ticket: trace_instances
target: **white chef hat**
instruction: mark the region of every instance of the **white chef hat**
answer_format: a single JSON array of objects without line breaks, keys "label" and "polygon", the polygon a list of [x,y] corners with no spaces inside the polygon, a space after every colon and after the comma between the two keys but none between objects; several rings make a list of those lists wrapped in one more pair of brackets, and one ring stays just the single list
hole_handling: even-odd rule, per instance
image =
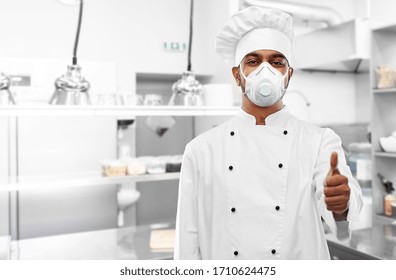
[{"label": "white chef hat", "polygon": [[233,66],[237,66],[245,56],[252,51],[265,49],[278,51],[284,55],[291,65],[292,48],[292,44],[294,36],[292,25],[292,17],[287,13],[275,9],[271,9],[254,6],[250,6],[234,14],[218,34],[216,38],[216,50],[227,62]]}]

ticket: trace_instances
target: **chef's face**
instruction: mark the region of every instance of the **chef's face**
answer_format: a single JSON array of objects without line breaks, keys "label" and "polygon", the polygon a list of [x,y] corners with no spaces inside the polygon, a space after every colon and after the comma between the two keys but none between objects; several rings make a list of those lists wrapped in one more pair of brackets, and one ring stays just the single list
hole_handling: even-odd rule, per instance
[{"label": "chef's face", "polygon": [[293,73],[293,68],[289,67],[289,63],[283,54],[277,51],[273,50],[257,50],[247,54],[242,60],[239,66],[233,67],[232,72],[238,86],[241,86],[243,93],[245,90],[245,80],[240,71],[243,71],[244,76],[246,77],[260,65],[261,63],[266,62],[276,69],[284,75],[289,70],[289,81]]}]

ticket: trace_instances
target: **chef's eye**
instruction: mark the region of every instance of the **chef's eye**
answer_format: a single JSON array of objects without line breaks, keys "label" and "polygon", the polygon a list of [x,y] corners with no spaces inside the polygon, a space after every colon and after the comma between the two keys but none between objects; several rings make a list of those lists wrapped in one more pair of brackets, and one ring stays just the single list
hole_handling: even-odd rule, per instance
[{"label": "chef's eye", "polygon": [[271,62],[271,65],[275,67],[284,67],[285,65],[286,64],[282,61],[275,61]]},{"label": "chef's eye", "polygon": [[255,65],[259,64],[259,61],[255,59],[251,59],[247,61],[246,64],[250,65],[253,66],[251,65]]}]

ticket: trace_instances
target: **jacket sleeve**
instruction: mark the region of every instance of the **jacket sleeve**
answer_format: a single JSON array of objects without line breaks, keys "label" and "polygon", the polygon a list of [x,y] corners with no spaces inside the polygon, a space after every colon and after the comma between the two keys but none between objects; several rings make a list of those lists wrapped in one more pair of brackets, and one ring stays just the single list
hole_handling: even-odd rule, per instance
[{"label": "jacket sleeve", "polygon": [[181,259],[194,260],[201,259],[200,249],[199,251],[198,230],[197,201],[199,173],[197,162],[197,160],[190,144],[187,144],[183,157],[179,185],[178,202],[176,222],[176,229],[175,244],[174,259],[177,260]]},{"label": "jacket sleeve", "polygon": [[[318,205],[320,213],[322,217],[330,228],[332,232],[336,234],[339,239],[345,239],[350,237],[350,229],[349,225],[360,213],[363,203],[361,189],[357,181],[352,175],[348,165],[347,166],[345,155],[342,146],[340,137],[331,129],[326,128],[322,135],[321,144],[318,153],[317,159],[314,170],[314,182],[316,186],[316,197],[318,200]],[[348,184],[350,188],[350,199],[348,205],[348,213],[346,221],[336,222],[331,211],[327,210],[327,206],[325,202],[324,187],[326,177],[330,168],[330,156],[333,151],[338,152],[338,168],[341,174],[348,178]]]}]

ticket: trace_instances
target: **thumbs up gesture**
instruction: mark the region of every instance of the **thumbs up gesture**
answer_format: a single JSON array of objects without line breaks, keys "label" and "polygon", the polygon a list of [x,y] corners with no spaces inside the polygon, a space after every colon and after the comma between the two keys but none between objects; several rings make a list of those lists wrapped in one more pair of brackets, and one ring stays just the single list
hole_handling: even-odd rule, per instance
[{"label": "thumbs up gesture", "polygon": [[348,206],[348,202],[350,197],[350,188],[348,184],[348,178],[340,174],[340,172],[337,167],[338,163],[338,155],[336,152],[332,152],[330,159],[330,169],[326,178],[325,183],[324,192],[325,198],[325,202],[329,211],[332,211],[334,216],[336,220],[341,220],[346,219]]}]

